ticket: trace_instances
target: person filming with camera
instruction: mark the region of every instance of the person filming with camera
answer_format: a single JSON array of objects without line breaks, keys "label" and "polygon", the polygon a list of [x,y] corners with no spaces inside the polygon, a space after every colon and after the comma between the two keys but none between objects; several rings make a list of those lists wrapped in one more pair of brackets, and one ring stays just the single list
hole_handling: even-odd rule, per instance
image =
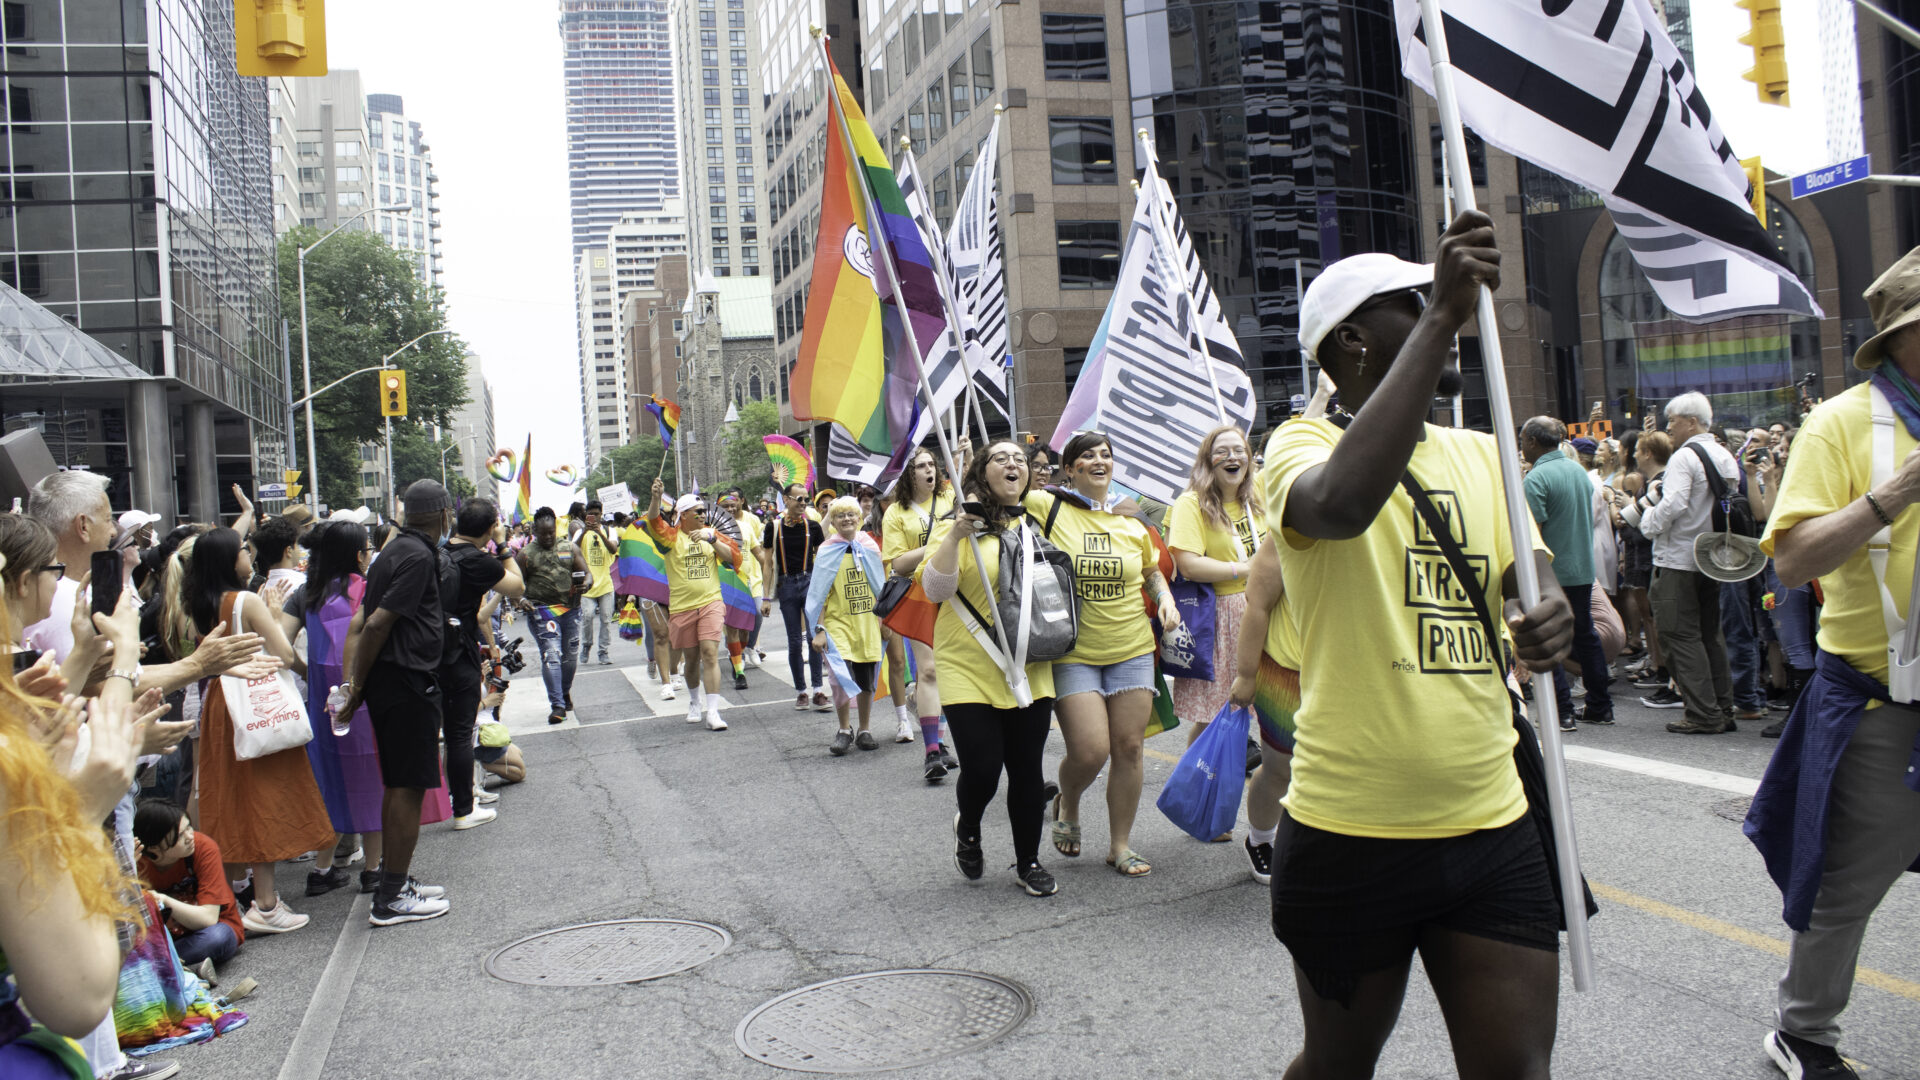
[{"label": "person filming with camera", "polygon": [[446,771],[456,830],[469,829],[493,820],[497,813],[490,807],[475,805],[474,744],[477,716],[484,693],[483,672],[488,662],[498,658],[498,647],[483,658],[481,604],[491,590],[510,600],[520,598],[525,586],[510,552],[503,556],[490,553],[487,546],[498,517],[498,506],[491,500],[477,497],[466,500],[456,518],[452,536],[443,544],[441,574],[446,622],[439,675],[446,703],[443,715]]}]

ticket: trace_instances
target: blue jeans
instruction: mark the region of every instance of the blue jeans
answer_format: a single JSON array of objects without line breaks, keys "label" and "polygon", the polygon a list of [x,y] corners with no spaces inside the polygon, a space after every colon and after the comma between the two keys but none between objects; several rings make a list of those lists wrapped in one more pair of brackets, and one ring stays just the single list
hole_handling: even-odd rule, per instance
[{"label": "blue jeans", "polygon": [[1725,640],[1735,706],[1742,711],[1759,712],[1767,708],[1761,676],[1764,664],[1763,653],[1756,627],[1757,602],[1752,587],[1756,582],[1722,583],[1721,622]]},{"label": "blue jeans", "polygon": [[579,657],[582,662],[587,661],[587,653],[595,646],[594,628],[597,623],[597,651],[602,663],[608,662],[610,638],[617,618],[616,595],[610,592],[599,598],[581,598],[579,610],[579,637],[581,650]]},{"label": "blue jeans", "polygon": [[558,714],[566,711],[566,699],[575,676],[579,643],[580,614],[577,608],[558,616],[548,617],[548,608],[536,608],[530,619],[536,641],[539,647],[543,681],[547,690],[551,712]]},{"label": "blue jeans", "polygon": [[211,926],[176,937],[173,943],[182,966],[190,966],[206,959],[212,959],[216,965],[224,964],[233,957],[240,944],[231,927],[221,922],[215,922]]},{"label": "blue jeans", "polygon": [[1770,560],[1764,572],[1765,588],[1775,596],[1775,604],[1771,614],[1771,620],[1785,660],[1789,668],[1810,671],[1815,667],[1815,621],[1814,602],[1810,584],[1791,589],[1783,588]]},{"label": "blue jeans", "polygon": [[[1580,664],[1586,693],[1586,706],[1589,717],[1612,716],[1612,709],[1607,662],[1592,619],[1591,595],[1594,586],[1561,586],[1574,614],[1574,632],[1570,659]],[[1572,716],[1571,683],[1563,665],[1553,669],[1557,705],[1562,719]]]}]

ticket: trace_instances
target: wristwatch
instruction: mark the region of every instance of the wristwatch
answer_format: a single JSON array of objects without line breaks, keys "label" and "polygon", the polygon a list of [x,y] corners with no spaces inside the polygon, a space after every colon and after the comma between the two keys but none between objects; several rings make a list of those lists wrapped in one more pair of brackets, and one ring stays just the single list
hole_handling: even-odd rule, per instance
[{"label": "wristwatch", "polygon": [[140,688],[143,669],[137,662],[131,670],[111,670],[107,673],[106,678],[121,678],[128,681],[132,690],[137,692]]}]

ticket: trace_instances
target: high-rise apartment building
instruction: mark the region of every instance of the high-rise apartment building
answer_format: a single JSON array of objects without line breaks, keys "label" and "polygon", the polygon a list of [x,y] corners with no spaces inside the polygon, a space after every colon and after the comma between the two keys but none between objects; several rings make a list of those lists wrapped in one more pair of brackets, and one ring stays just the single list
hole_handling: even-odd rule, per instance
[{"label": "high-rise apartment building", "polygon": [[681,198],[666,199],[660,209],[627,213],[608,231],[607,246],[613,272],[616,310],[622,296],[632,289],[653,284],[656,266],[666,255],[687,252],[688,221]]},{"label": "high-rise apartment building", "polygon": [[605,243],[607,232],[627,212],[660,206],[665,198],[679,193],[679,170],[676,158],[672,42],[667,0],[560,0],[559,28],[565,52],[568,161],[574,255]]},{"label": "high-rise apartment building", "polygon": [[5,4],[0,27],[0,70],[8,92],[1,173],[8,199],[0,210],[0,277],[10,325],[23,326],[50,313],[66,323],[42,319],[46,334],[78,329],[92,342],[66,341],[55,376],[8,384],[0,398],[0,429],[39,428],[62,465],[104,475],[114,510],[147,509],[170,525],[181,512],[203,521],[238,512],[228,485],[273,477],[285,466],[286,402],[274,255],[268,82],[235,72],[233,6],[199,0],[66,0]]},{"label": "high-rise apartment building", "polygon": [[682,180],[690,258],[695,272],[720,277],[762,275],[763,267],[760,234],[766,205],[762,171],[766,139],[761,123],[762,71],[759,22],[748,15],[746,0],[673,0],[671,12],[675,45]]},{"label": "high-rise apartment building", "polygon": [[657,266],[665,256],[686,253],[686,223],[680,198],[668,198],[660,209],[627,213],[608,230],[605,245],[581,253],[577,267],[579,309],[582,404],[585,468],[633,437],[635,408],[630,396],[623,345],[618,325],[625,295],[654,286]]},{"label": "high-rise apartment building", "polygon": [[[327,76],[286,80],[293,83],[295,153],[291,166],[298,203],[298,224],[326,231],[375,205],[373,158],[369,152],[365,99],[358,70],[334,69]],[[367,229],[365,217],[353,227]]]},{"label": "high-rise apartment building", "polygon": [[440,223],[437,199],[437,176],[421,124],[406,117],[402,96],[382,93],[366,96],[367,141],[372,157],[375,205],[383,207],[406,205],[408,210],[377,213],[379,233],[412,264],[419,279],[430,287],[437,286],[440,272]]},{"label": "high-rise apartment building", "polygon": [[468,353],[466,357],[466,404],[454,412],[449,428],[442,432],[443,439],[457,443],[460,463],[457,471],[468,479],[481,494],[491,497],[496,487],[486,467],[486,461],[497,450],[493,390],[485,377],[479,355]]}]

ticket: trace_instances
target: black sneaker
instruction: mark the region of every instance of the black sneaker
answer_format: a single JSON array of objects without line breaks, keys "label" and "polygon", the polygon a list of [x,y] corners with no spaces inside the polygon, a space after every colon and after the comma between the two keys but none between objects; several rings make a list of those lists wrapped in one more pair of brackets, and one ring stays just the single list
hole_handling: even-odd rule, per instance
[{"label": "black sneaker", "polygon": [[359,893],[364,894],[370,894],[375,892],[379,884],[381,876],[379,870],[364,870],[359,873]]},{"label": "black sneaker", "polygon": [[869,751],[876,750],[878,745],[876,738],[870,730],[862,730],[855,739],[855,746],[862,751]]},{"label": "black sneaker", "polygon": [[1643,673],[1634,679],[1631,684],[1634,688],[1655,690],[1667,687],[1671,680],[1671,676],[1666,668],[1660,668],[1650,673]]},{"label": "black sneaker", "polygon": [[1244,843],[1252,877],[1257,882],[1264,885],[1271,884],[1271,867],[1273,850],[1272,843],[1254,844],[1249,837]]},{"label": "black sneaker", "polygon": [[1679,722],[1671,722],[1666,725],[1666,730],[1670,733],[1689,735],[1715,735],[1724,733],[1728,730],[1725,722],[1713,723],[1702,722],[1689,718]]},{"label": "black sneaker", "polygon": [[1777,739],[1782,736],[1787,720],[1783,718],[1763,728],[1761,734],[1763,738]]},{"label": "black sneaker", "polygon": [[326,871],[316,869],[308,872],[306,888],[306,895],[310,897],[321,895],[349,885],[352,881],[352,873],[343,867],[336,866]]},{"label": "black sneaker", "polygon": [[1058,887],[1053,875],[1040,865],[1036,863],[1029,866],[1015,869],[1018,881],[1028,895],[1035,897],[1047,897],[1057,893]]},{"label": "black sneaker", "polygon": [[1577,732],[1578,728],[1575,710],[1560,713],[1558,720],[1559,730],[1563,733],[1572,733]]},{"label": "black sneaker", "polygon": [[942,762],[945,767],[950,771],[958,770],[961,766],[959,761],[953,753],[950,747],[943,743],[941,748]]},{"label": "black sneaker", "polygon": [[369,920],[372,926],[384,926],[413,921],[422,921],[445,915],[450,909],[450,903],[443,897],[424,897],[412,887],[407,887],[391,900],[382,900],[377,893],[371,909]]},{"label": "black sneaker", "polygon": [[1610,710],[1602,712],[1589,706],[1575,711],[1575,717],[1578,723],[1593,726],[1612,726],[1616,723]]},{"label": "black sneaker", "polygon": [[984,873],[984,858],[981,839],[976,837],[970,841],[962,837],[960,832],[961,816],[956,814],[953,827],[956,843],[954,859],[957,869],[969,880],[979,880]]},{"label": "black sneaker", "polygon": [[1685,702],[1683,698],[1669,688],[1662,688],[1650,695],[1640,699],[1641,703],[1648,708],[1657,709],[1685,709]]},{"label": "black sneaker", "polygon": [[735,673],[733,681],[734,690],[744,690],[748,689],[747,679],[743,671]]},{"label": "black sneaker", "polygon": [[1835,1048],[1815,1043],[1774,1030],[1763,1037],[1763,1047],[1768,1055],[1790,1080],[1858,1080],[1858,1075],[1840,1056]]},{"label": "black sneaker", "polygon": [[834,737],[830,745],[830,753],[835,756],[844,756],[853,745],[853,734],[847,730],[840,730]]},{"label": "black sneaker", "polygon": [[927,782],[934,783],[944,779],[948,771],[941,759],[941,751],[937,748],[927,750],[924,761],[924,777]]}]

